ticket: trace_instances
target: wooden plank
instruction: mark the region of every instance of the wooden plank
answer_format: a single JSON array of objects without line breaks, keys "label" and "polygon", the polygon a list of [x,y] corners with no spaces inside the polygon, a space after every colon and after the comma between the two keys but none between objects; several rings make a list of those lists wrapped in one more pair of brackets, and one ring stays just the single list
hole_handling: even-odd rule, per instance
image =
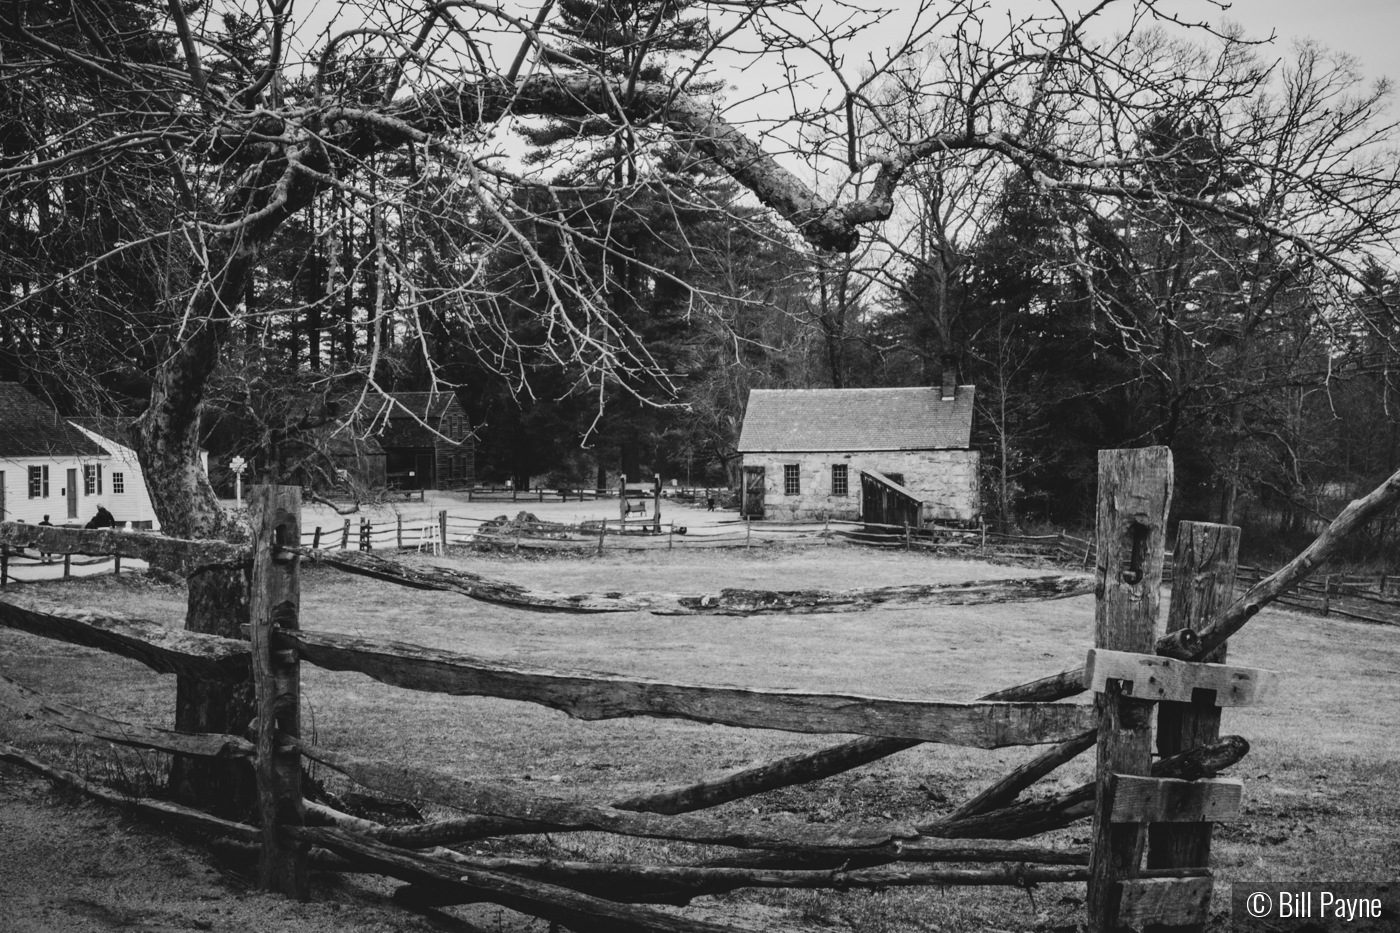
[{"label": "wooden plank", "polygon": [[1237,779],[1206,779],[1191,781],[1117,774],[1114,781],[1114,796],[1111,818],[1114,822],[1161,823],[1194,822],[1227,822],[1238,818],[1242,798],[1243,782]]},{"label": "wooden plank", "polygon": [[256,772],[262,832],[258,879],[263,890],[280,892],[300,900],[308,900],[307,845],[288,834],[285,829],[304,825],[300,756],[284,747],[284,738],[295,741],[300,735],[299,704],[300,682],[298,660],[279,658],[273,631],[295,631],[299,626],[300,581],[298,556],[281,551],[300,542],[300,488],[292,486],[255,486],[250,489],[247,501],[252,531],[253,574],[250,595],[251,651],[257,713]]},{"label": "wooden plank", "polygon": [[1222,707],[1239,707],[1253,705],[1261,701],[1277,683],[1278,675],[1275,671],[1196,662],[1188,662],[1154,655],[1090,648],[1084,678],[1086,688],[1102,693],[1110,679],[1124,681],[1124,694],[1136,700],[1191,703],[1195,689],[1214,691],[1214,705]]},{"label": "wooden plank", "polygon": [[1095,728],[1049,749],[1030,761],[1014,769],[1001,779],[956,809],[951,816],[958,817],[970,816],[1004,806],[1015,800],[1022,791],[1059,767],[1095,745],[1099,731]]},{"label": "wooden plank", "polygon": [[0,522],[0,543],[52,553],[100,555],[116,555],[144,560],[153,565],[189,574],[213,567],[247,565],[251,555],[247,547],[220,541],[190,540],[167,537],[163,535],[120,531],[109,529],[81,529],[16,522]]},{"label": "wooden plank", "polygon": [[878,847],[919,835],[910,825],[897,823],[854,826],[831,824],[777,824],[765,821],[691,816],[664,816],[620,810],[609,806],[574,802],[500,784],[464,780],[433,770],[355,756],[310,746],[301,746],[302,754],[342,773],[361,784],[390,794],[414,798],[463,811],[535,823],[535,832],[568,829],[757,849],[820,850],[835,846]]},{"label": "wooden plank", "polygon": [[254,753],[253,745],[245,739],[230,735],[180,733],[126,722],[90,712],[49,698],[7,677],[0,676],[0,705],[19,715],[49,723],[63,729],[123,745],[157,750],[169,753],[216,757],[247,757]]},{"label": "wooden plank", "polygon": [[743,933],[744,929],[634,905],[621,904],[559,886],[500,873],[472,869],[384,845],[356,834],[336,829],[300,828],[298,835],[346,858],[373,866],[374,871],[414,883],[428,883],[435,891],[460,892],[463,900],[488,901],[580,931],[619,933]]},{"label": "wooden plank", "polygon": [[[164,627],[160,622],[115,616],[81,608],[77,609],[39,604],[42,608],[28,608],[9,601],[0,600],[0,625],[39,636],[101,650],[139,661],[157,672],[179,674],[201,679],[225,682],[246,682],[252,674],[247,642]],[[62,608],[63,616],[47,610]]]},{"label": "wooden plank", "polygon": [[1213,888],[1213,878],[1205,877],[1176,879],[1146,878],[1123,882],[1118,910],[1119,919],[1126,926],[1141,928],[1149,925],[1192,926],[1204,925],[1208,917]]},{"label": "wooden plank", "polygon": [[[1237,527],[1210,523],[1180,522],[1173,562],[1174,581],[1166,632],[1203,630],[1232,603],[1238,572],[1238,550],[1242,531]],[[1193,696],[1191,701],[1159,703],[1158,711],[1157,747],[1159,755],[1167,756],[1211,743],[1219,737],[1221,710],[1211,698]],[[1149,869],[1210,865],[1212,825],[1163,823],[1149,825],[1147,864]],[[1198,660],[1222,665],[1226,660],[1227,645],[1222,644]],[[1173,926],[1158,933],[1204,933],[1202,923]]]},{"label": "wooden plank", "polygon": [[[1149,654],[1154,648],[1167,520],[1172,490],[1173,467],[1170,449],[1158,447],[1130,450],[1111,450],[1099,452],[1097,523],[1095,648]],[[1096,694],[1096,706],[1102,714],[1098,741],[1096,795],[1086,911],[1089,933],[1109,933],[1120,929],[1118,881],[1138,876],[1146,826],[1112,822],[1113,775],[1149,774],[1151,767],[1150,707],[1124,694],[1120,681],[1110,681],[1103,692]]]},{"label": "wooden plank", "polygon": [[326,669],[360,672],[382,682],[414,690],[513,699],[546,705],[579,719],[598,720],[638,716],[687,719],[699,722],[806,733],[848,733],[910,739],[981,748],[1064,742],[1092,727],[1096,716],[1089,706],[1064,704],[925,701],[733,687],[715,687],[653,681],[602,673],[563,671],[494,662],[457,653],[400,643],[367,640],[339,634],[281,631],[276,647],[294,647],[303,659]]}]

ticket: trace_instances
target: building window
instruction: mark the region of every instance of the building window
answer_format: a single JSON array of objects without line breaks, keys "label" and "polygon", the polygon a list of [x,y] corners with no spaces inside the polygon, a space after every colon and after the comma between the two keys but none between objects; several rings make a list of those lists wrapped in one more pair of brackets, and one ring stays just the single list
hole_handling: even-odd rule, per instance
[{"label": "building window", "polygon": [[844,497],[849,495],[848,484],[848,466],[845,464],[833,464],[831,470],[831,495]]},{"label": "building window", "polygon": [[28,497],[32,499],[40,497],[46,494],[44,489],[45,483],[45,479],[44,475],[47,471],[47,467],[31,466],[28,469]]},{"label": "building window", "polygon": [[784,494],[788,496],[795,496],[800,495],[800,469],[799,465],[793,464],[787,464],[783,466],[784,472]]},{"label": "building window", "polygon": [[124,494],[124,473],[120,472],[114,472],[111,477],[111,490],[114,495],[119,495]]},{"label": "building window", "polygon": [[887,478],[894,483],[901,486],[905,485],[904,475],[900,473],[882,471]]},{"label": "building window", "polygon": [[86,465],[83,467],[84,475],[84,494],[88,496],[94,495],[97,491],[96,480],[96,465]]}]

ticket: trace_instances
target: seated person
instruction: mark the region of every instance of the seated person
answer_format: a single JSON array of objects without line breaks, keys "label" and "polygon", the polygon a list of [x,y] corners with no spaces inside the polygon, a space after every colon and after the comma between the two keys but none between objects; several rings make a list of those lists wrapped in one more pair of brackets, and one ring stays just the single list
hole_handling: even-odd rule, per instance
[{"label": "seated person", "polygon": [[100,502],[97,507],[96,513],[85,526],[86,529],[114,528],[116,524],[114,517]]}]

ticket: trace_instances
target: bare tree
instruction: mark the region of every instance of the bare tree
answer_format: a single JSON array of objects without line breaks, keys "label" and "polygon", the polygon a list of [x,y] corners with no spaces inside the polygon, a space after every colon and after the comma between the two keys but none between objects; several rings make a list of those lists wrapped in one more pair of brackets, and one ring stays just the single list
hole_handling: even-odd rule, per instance
[{"label": "bare tree", "polygon": [[[1161,0],[1105,0],[1083,16],[1039,15],[1012,20],[973,0],[903,9],[900,35],[878,59],[850,53],[876,23],[889,36],[892,14],[784,0],[696,5],[711,20],[708,42],[658,61],[665,79],[643,80],[647,26],[628,75],[602,71],[548,43],[551,2],[517,12],[475,0],[344,6],[321,38],[295,19],[289,0],[198,12],[173,0],[164,7],[83,2],[64,8],[21,2],[0,7],[6,127],[0,164],[7,227],[32,241],[18,275],[10,272],[0,314],[20,341],[52,333],[50,311],[97,292],[115,268],[147,285],[119,303],[78,311],[76,325],[106,335],[150,377],[139,447],[162,523],[171,534],[200,537],[238,534],[199,468],[199,412],[231,341],[270,311],[249,300],[268,251],[289,219],[321,217],[330,258],[337,238],[354,234],[370,245],[346,254],[376,283],[370,300],[345,310],[364,338],[351,359],[364,403],[382,391],[376,373],[390,345],[422,352],[449,323],[502,350],[494,357],[509,371],[515,304],[491,264],[502,244],[522,256],[537,300],[528,304],[543,352],[591,387],[666,383],[645,346],[614,313],[612,263],[589,261],[623,248],[604,225],[576,226],[566,205],[588,198],[587,182],[568,188],[529,174],[508,153],[512,125],[549,116],[608,128],[642,176],[653,156],[648,140],[675,140],[727,173],[813,249],[840,254],[857,249],[863,228],[888,220],[918,167],[959,154],[1023,175],[1045,194],[1072,195],[1099,215],[1153,208],[1160,224],[1234,226],[1268,242],[1268,262],[1331,299],[1344,297],[1365,252],[1392,247],[1400,192],[1393,161],[1376,149],[1391,129],[1376,122],[1378,96],[1279,103],[1267,93],[1270,77],[1235,33],[1179,22]],[[1145,149],[1142,135],[1163,112],[1209,115],[1220,169],[1247,178],[1220,197],[1160,183],[1200,161],[1190,148]],[[903,78],[906,95],[926,100],[928,119],[892,118],[878,90],[908,54],[933,44],[941,67]],[[191,622],[224,631],[241,621],[231,581],[211,576],[191,584]],[[690,93],[694,83],[719,77],[753,89],[776,61],[768,97],[725,101]],[[102,236],[59,238],[57,219],[81,205],[103,218]],[[189,698],[182,728],[238,731],[205,716],[216,697]],[[1127,8],[1128,31],[1111,39],[1096,34],[1097,14],[1110,5]],[[1209,51],[1188,53],[1167,44],[1166,30],[1196,32]],[[335,296],[352,271],[331,259],[326,292]],[[1093,249],[1077,251],[1086,281],[1093,279]],[[644,268],[635,288],[670,274],[663,268]],[[548,256],[537,247],[542,229],[559,245]],[[953,238],[945,236],[943,267],[955,263]],[[756,78],[720,69],[753,64]]]}]

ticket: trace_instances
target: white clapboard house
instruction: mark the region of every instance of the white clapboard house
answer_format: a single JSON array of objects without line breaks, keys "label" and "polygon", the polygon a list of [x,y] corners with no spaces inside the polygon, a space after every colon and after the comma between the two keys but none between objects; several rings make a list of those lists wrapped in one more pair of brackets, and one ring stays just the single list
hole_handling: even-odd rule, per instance
[{"label": "white clapboard house", "polygon": [[134,528],[159,528],[141,471],[132,448],[77,426],[17,383],[0,381],[0,519],[38,523],[46,517],[55,525],[84,524],[95,514],[99,503],[105,506],[118,522]]}]

